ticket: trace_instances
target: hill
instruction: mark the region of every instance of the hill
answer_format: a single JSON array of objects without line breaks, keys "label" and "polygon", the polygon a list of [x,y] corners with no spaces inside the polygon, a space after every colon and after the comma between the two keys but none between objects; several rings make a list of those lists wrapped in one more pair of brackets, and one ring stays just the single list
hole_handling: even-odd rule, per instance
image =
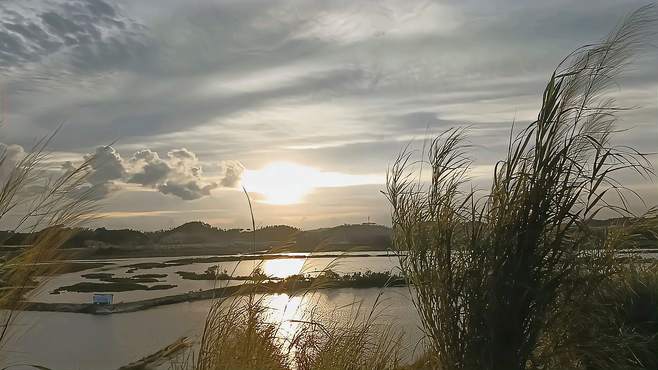
[{"label": "hill", "polygon": [[[234,229],[222,229],[203,222],[196,221],[186,223],[171,229],[149,232],[127,229],[110,230],[105,228],[89,229],[80,229],[64,246],[69,250],[83,250],[85,255],[94,254],[101,256],[130,255],[172,255],[246,253],[253,252],[254,234],[252,230]],[[275,250],[292,252],[364,250],[383,250],[391,247],[391,229],[385,226],[372,224],[360,224],[352,225],[346,224],[338,226],[305,231],[286,225],[276,225],[266,226],[256,230],[255,239],[257,251]],[[14,233],[5,231],[0,233],[3,246],[29,245],[36,235],[27,233]]]}]

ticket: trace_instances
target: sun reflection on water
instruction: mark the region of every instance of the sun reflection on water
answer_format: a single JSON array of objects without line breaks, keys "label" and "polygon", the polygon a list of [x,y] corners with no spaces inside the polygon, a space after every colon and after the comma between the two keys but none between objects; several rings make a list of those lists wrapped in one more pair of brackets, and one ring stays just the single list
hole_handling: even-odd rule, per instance
[{"label": "sun reflection on water", "polygon": [[272,259],[264,262],[263,269],[264,273],[270,277],[281,278],[285,278],[289,276],[302,273],[305,261],[304,259]]},{"label": "sun reflection on water", "polygon": [[265,304],[268,310],[267,320],[272,323],[278,326],[278,330],[277,337],[283,340],[290,340],[298,329],[300,324],[298,320],[302,319],[304,313],[303,312],[302,304],[303,296],[293,296],[291,297],[286,294],[274,294],[266,298]]}]

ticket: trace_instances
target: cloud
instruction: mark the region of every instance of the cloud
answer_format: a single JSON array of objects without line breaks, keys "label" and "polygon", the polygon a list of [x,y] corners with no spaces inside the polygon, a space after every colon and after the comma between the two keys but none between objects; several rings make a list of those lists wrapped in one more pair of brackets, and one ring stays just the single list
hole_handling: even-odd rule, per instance
[{"label": "cloud", "polygon": [[[157,152],[150,149],[143,149],[136,152],[126,161],[112,146],[103,146],[96,149],[95,153],[85,155],[84,160],[90,160],[91,171],[84,189],[94,188],[98,197],[104,197],[121,188],[121,183],[130,183],[153,189],[165,194],[170,194],[185,200],[193,200],[210,195],[211,191],[219,187],[234,187],[239,183],[244,167],[237,161],[222,161],[222,174],[219,181],[210,181],[203,173],[202,167],[195,153],[185,148],[175,149],[168,152],[165,158],[161,158]],[[75,164],[67,160],[62,166],[65,171],[73,169]]]},{"label": "cloud", "polygon": [[126,176],[126,170],[124,166],[124,160],[114,148],[110,146],[97,147],[95,154],[89,154],[84,156],[84,160],[90,160],[91,173],[87,180],[92,184],[97,185],[95,184],[107,183],[116,180],[120,180]]},{"label": "cloud", "polygon": [[168,164],[159,158],[159,155],[149,149],[145,149],[135,153],[130,161],[133,166],[139,169],[133,173],[127,181],[130,183],[135,183],[147,186],[155,186],[159,183],[165,181],[171,170]]},{"label": "cloud", "polygon": [[157,189],[164,194],[171,194],[179,197],[184,200],[192,200],[200,198],[204,196],[210,195],[210,191],[218,187],[217,183],[212,183],[201,187],[198,182],[192,180],[188,182],[181,182],[169,180],[164,183],[157,186]]},{"label": "cloud", "polygon": [[[78,190],[78,194],[85,194],[96,199],[103,199],[121,188],[119,184],[127,174],[124,164],[124,160],[116,150],[110,146],[97,147],[93,154],[88,154],[83,157],[84,161],[89,161],[90,171],[86,179],[87,183],[81,186]],[[75,170],[76,166],[70,160],[63,163],[62,168],[65,172]]]},{"label": "cloud", "polygon": [[240,162],[236,161],[221,161],[220,164],[220,168],[223,174],[222,180],[220,182],[221,186],[226,187],[232,188],[237,187],[240,183],[245,170],[245,168]]},{"label": "cloud", "polygon": [[0,142],[0,186],[4,186],[9,177],[11,173],[16,167],[19,162],[24,158],[26,154],[22,146],[18,145],[8,145]]},{"label": "cloud", "polygon": [[[222,162],[222,158],[239,158],[247,168],[259,168],[272,161],[289,161],[326,170],[355,174],[383,173],[397,152],[409,141],[418,141],[453,126],[471,125],[472,155],[478,164],[486,165],[502,156],[513,119],[519,127],[536,117],[542,89],[553,67],[570,50],[603,37],[619,17],[643,4],[637,0],[586,0],[573,5],[565,0],[534,2],[468,0],[454,3],[411,0],[403,6],[393,0],[299,2],[286,0],[248,1],[203,0],[184,2],[169,0],[138,1],[110,0],[0,0],[0,72],[7,104],[3,134],[27,148],[36,136],[48,135],[60,121],[67,125],[52,147],[68,159],[96,150],[96,146],[118,139],[125,175],[113,180],[110,169],[98,169],[97,186],[109,192],[127,183],[153,192],[123,192],[112,199],[117,209],[134,207],[144,199],[154,209],[202,203],[179,201],[211,193],[214,182],[220,187],[240,186],[243,164]],[[643,108],[622,114],[628,125],[638,126],[621,137],[623,143],[647,152],[655,149],[658,74],[655,53],[639,63],[632,79],[620,82],[619,103]],[[215,191],[212,201],[229,193]],[[129,202],[116,199],[133,196]]]},{"label": "cloud", "polygon": [[86,72],[118,67],[145,50],[143,27],[132,19],[125,16],[115,4],[101,0],[66,0],[55,3],[44,3],[27,0],[21,3],[3,2],[0,7],[0,72],[6,72],[18,69],[25,69],[42,63],[58,66],[70,71]]},{"label": "cloud", "polygon": [[306,23],[303,32],[297,37],[316,38],[341,43],[348,43],[361,42],[386,36],[403,38],[412,36],[444,34],[455,30],[462,22],[458,14],[451,7],[428,1],[410,1],[403,3],[395,1],[379,1],[375,2],[365,2],[343,3],[338,6],[326,6]]},{"label": "cloud", "polygon": [[146,149],[136,152],[130,159],[131,173],[127,181],[156,189],[164,194],[171,194],[186,200],[191,200],[210,195],[210,191],[218,187],[217,183],[205,180],[202,175],[202,168],[196,155],[187,149],[182,148],[169,151],[164,159],[159,156],[157,152]]}]

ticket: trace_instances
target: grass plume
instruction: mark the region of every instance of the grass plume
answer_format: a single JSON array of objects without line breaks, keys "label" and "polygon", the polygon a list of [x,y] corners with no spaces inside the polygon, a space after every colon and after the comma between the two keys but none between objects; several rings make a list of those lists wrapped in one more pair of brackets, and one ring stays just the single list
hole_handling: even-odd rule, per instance
[{"label": "grass plume", "polygon": [[415,304],[429,340],[434,363],[438,369],[526,369],[530,364],[544,330],[561,315],[559,301],[585,289],[593,289],[618,268],[615,257],[618,245],[596,237],[588,224],[603,211],[612,211],[625,216],[630,215],[627,197],[635,194],[618,180],[619,174],[631,171],[643,177],[652,177],[653,171],[647,157],[631,148],[615,146],[611,143],[616,113],[621,110],[607,94],[614,81],[642,45],[655,22],[655,7],[646,6],[629,15],[604,41],[578,49],[559,64],[546,85],[537,119],[510,140],[505,159],[497,163],[489,195],[481,198],[467,188],[470,161],[464,141],[465,129],[448,130],[430,143],[427,161],[432,175],[428,186],[416,180],[411,152],[403,150],[388,173],[386,193],[393,209],[394,244],[402,253],[402,269],[417,293]]},{"label": "grass plume", "polygon": [[76,227],[89,220],[96,202],[93,187],[86,186],[86,179],[90,171],[90,164],[95,158],[89,158],[77,167],[53,175],[46,165],[50,155],[46,148],[57,132],[38,140],[31,150],[13,164],[9,157],[6,148],[0,155],[0,165],[9,167],[8,173],[0,185],[0,224],[12,226],[13,231],[28,231],[33,235],[21,252],[3,261],[0,265],[0,305],[3,309],[0,319],[0,347],[4,345],[8,338],[11,325],[22,305],[26,293],[36,287],[38,278],[50,275],[58,265],[51,263],[58,258],[58,249],[73,235]]}]

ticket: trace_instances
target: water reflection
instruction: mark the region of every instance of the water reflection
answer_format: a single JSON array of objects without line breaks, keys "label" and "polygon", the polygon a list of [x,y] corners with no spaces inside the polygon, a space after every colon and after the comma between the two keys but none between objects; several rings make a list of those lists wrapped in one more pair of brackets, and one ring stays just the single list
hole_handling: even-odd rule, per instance
[{"label": "water reflection", "polygon": [[[103,316],[52,312],[22,312],[15,323],[16,333],[5,352],[6,357],[0,360],[2,366],[19,363],[31,363],[43,365],[55,369],[82,369],[115,370],[121,366],[137,360],[162,348],[183,335],[198,341],[209,309],[213,301],[207,300],[158,307],[148,310]],[[406,346],[412,348],[422,337],[416,313],[409,301],[409,290],[405,288],[385,288],[384,297],[380,297],[381,289],[340,289],[324,290],[311,295],[299,296],[289,296],[285,294],[275,294],[266,297],[264,304],[270,307],[270,321],[281,325],[280,337],[286,342],[302,324],[295,320],[320,320],[324,317],[349,320],[348,309],[344,315],[331,315],[338,307],[351,307],[355,302],[363,302],[363,307],[372,307],[377,300],[385,302],[385,316],[381,320],[394,322],[399,328],[404,330]],[[308,317],[310,308],[315,310],[313,317]]]},{"label": "water reflection", "polygon": [[302,296],[295,296],[291,297],[286,294],[276,294],[265,297],[264,305],[268,308],[267,320],[279,326],[278,337],[284,340],[290,340],[298,329],[299,327],[299,322],[302,318]]},{"label": "water reflection", "polygon": [[289,276],[301,273],[305,263],[305,259],[273,259],[271,260],[266,260],[263,265],[264,272],[267,276],[279,278],[285,278]]}]

